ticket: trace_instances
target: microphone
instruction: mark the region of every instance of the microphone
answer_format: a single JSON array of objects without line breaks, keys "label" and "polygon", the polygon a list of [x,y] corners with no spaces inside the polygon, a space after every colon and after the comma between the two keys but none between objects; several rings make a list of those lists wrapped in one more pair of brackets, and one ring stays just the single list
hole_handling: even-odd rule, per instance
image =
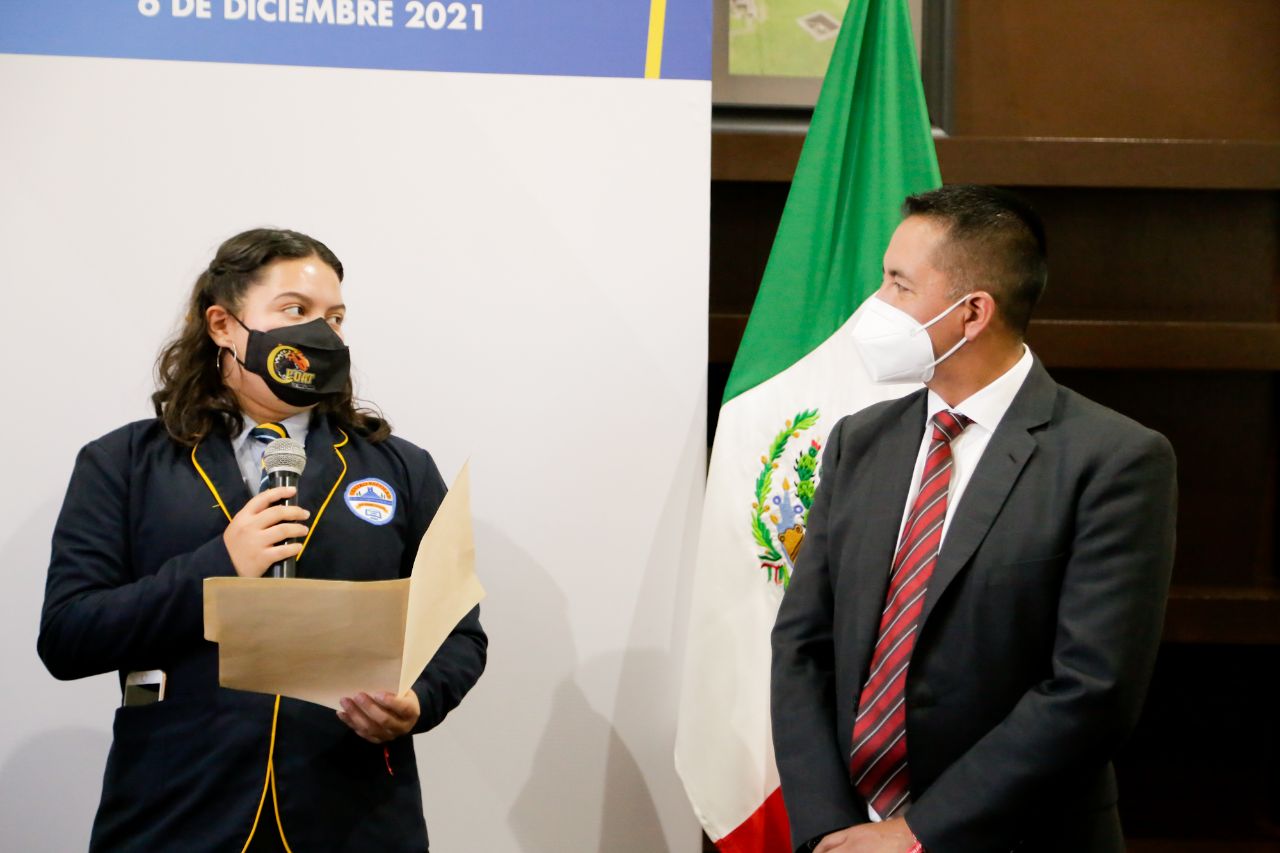
[{"label": "microphone", "polygon": [[[297,486],[302,472],[306,464],[305,447],[299,442],[290,438],[277,438],[268,443],[263,454],[263,465],[267,479],[264,488],[273,488],[285,486]],[[269,576],[273,578],[291,578],[296,576],[296,557],[291,557],[270,566]],[[296,506],[297,500],[296,496],[279,501],[279,505]],[[285,541],[292,543],[301,541],[294,538]]]}]

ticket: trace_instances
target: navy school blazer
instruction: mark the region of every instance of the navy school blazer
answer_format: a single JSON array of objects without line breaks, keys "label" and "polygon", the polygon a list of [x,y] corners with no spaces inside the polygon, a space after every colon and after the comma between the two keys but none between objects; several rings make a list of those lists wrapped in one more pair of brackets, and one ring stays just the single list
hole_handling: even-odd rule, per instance
[{"label": "navy school blazer", "polygon": [[[117,851],[238,851],[246,846],[252,833],[280,833],[295,853],[319,851],[424,851],[428,844],[412,738],[403,736],[384,747],[359,739],[328,707],[218,686],[217,646],[203,639],[203,579],[236,574],[222,539],[227,522],[250,499],[228,438],[214,435],[192,449],[175,444],[155,419],[129,424],[83,447],[77,459],[54,534],[38,643],[39,654],[52,675],[67,680],[103,673],[163,669],[168,675],[166,699],[155,704],[118,709],[90,849]],[[447,490],[429,453],[396,436],[375,445],[316,416],[306,437],[308,465],[300,481],[298,504],[311,511],[310,530],[297,565],[300,578],[382,580],[409,576],[420,540]],[[487,643],[476,608],[461,621],[412,687],[422,708],[415,734],[437,726],[476,682],[484,669]],[[346,494],[374,478],[395,493],[391,518],[371,519]]]}]

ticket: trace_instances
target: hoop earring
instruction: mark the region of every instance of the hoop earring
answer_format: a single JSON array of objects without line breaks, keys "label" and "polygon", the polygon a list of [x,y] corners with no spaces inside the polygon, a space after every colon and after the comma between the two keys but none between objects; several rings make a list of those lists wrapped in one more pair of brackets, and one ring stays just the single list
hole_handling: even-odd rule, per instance
[{"label": "hoop earring", "polygon": [[[220,377],[221,373],[221,359],[223,352],[228,348],[224,347],[219,347],[215,354],[215,371]],[[233,355],[233,357],[238,363],[238,354],[233,343],[230,349]]]}]

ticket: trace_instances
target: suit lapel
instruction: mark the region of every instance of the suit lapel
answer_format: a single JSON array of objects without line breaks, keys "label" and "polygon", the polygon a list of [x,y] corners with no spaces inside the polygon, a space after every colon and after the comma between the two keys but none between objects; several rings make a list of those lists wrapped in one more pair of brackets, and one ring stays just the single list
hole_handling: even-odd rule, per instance
[{"label": "suit lapel", "polygon": [[867,515],[860,527],[862,534],[858,564],[868,568],[856,576],[854,608],[857,644],[852,659],[858,662],[865,673],[878,635],[880,616],[885,602],[889,577],[904,509],[924,429],[927,406],[926,392],[921,391],[896,421],[886,427],[884,438],[874,444],[874,457],[859,488],[854,506],[867,507]]},{"label": "suit lapel", "polygon": [[1036,358],[1026,380],[989,442],[955,511],[926,593],[921,619],[922,626],[948,586],[966,565],[985,537],[1018,478],[1038,445],[1028,431],[1051,420],[1058,387]]},{"label": "suit lapel", "polygon": [[342,452],[348,441],[347,433],[332,428],[327,418],[321,415],[314,417],[308,430],[306,442],[307,463],[299,483],[298,505],[311,512],[310,531],[305,541],[303,554],[326,515],[326,511],[332,511],[330,500],[339,487],[347,471],[346,459]]},{"label": "suit lapel", "polygon": [[242,474],[232,448],[230,440],[226,436],[215,434],[202,439],[191,452],[191,459],[197,473],[211,493],[221,511],[225,512],[228,520],[241,510],[251,496],[242,478]]}]

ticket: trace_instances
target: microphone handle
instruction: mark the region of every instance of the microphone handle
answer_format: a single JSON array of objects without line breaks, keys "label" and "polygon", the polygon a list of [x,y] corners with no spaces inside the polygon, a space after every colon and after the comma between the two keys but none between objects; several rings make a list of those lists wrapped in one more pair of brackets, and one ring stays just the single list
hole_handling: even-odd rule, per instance
[{"label": "microphone handle", "polygon": [[[274,488],[284,486],[297,486],[299,477],[296,472],[285,470],[274,470],[269,473],[266,488]],[[268,576],[272,578],[291,578],[296,577],[296,557],[291,557],[275,563],[269,569]],[[296,493],[295,496],[278,502],[276,505],[297,506]],[[295,538],[291,538],[284,541],[288,543],[295,543],[302,540]]]}]

